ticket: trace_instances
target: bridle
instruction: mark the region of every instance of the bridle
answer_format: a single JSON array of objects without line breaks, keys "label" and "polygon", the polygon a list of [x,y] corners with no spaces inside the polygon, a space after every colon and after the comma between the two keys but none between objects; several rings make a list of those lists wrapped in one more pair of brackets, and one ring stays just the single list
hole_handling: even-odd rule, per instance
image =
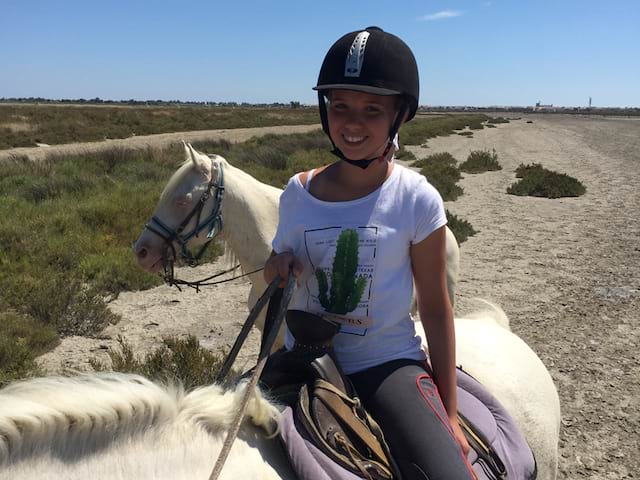
[{"label": "bridle", "polygon": [[[217,179],[211,176],[206,189],[202,194],[198,202],[180,224],[175,229],[168,226],[155,214],[144,227],[159,236],[164,240],[162,256],[164,275],[164,281],[171,286],[175,286],[179,289],[182,284],[199,290],[200,286],[211,285],[233,280],[241,276],[216,282],[206,282],[211,279],[237,269],[239,265],[230,269],[197,281],[188,281],[176,278],[174,272],[174,264],[177,258],[175,244],[179,247],[181,259],[189,266],[194,267],[202,257],[212,240],[223,230],[223,219],[221,208],[225,190],[223,164],[218,162],[218,172]],[[187,245],[192,238],[198,237],[203,231],[207,232],[207,241],[195,252],[190,251]],[[205,205],[210,199],[214,199],[215,203],[211,213],[203,219],[201,218]],[[184,231],[195,216],[195,226],[188,232]],[[210,156],[213,172],[215,164],[214,158]],[[240,276],[250,275],[260,270],[256,270]]]},{"label": "bridle", "polygon": [[[165,252],[171,249],[171,258],[162,258],[173,261],[176,257],[174,242],[180,246],[180,254],[183,260],[190,266],[195,266],[204,253],[210,242],[222,230],[223,224],[221,206],[224,193],[224,177],[222,164],[219,164],[219,172],[215,181],[212,174],[206,189],[201,196],[198,202],[175,230],[168,226],[156,215],[152,216],[150,222],[146,224],[145,228],[161,237],[164,241]],[[193,237],[197,237],[204,229],[208,230],[207,236],[208,240],[202,245],[195,255],[187,248],[187,244]],[[201,221],[202,212],[207,201],[215,196],[215,206],[211,214]],[[196,224],[190,232],[184,233],[185,229],[191,221],[196,216]],[[212,168],[215,160],[211,159]],[[163,257],[169,256],[163,254]]]}]

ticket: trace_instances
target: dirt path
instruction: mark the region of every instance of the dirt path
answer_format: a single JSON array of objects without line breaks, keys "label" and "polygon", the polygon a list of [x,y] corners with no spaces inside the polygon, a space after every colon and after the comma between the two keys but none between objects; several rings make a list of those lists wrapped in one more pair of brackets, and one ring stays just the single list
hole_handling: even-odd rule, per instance
[{"label": "dirt path", "polygon": [[[640,469],[640,247],[640,120],[593,119],[570,117],[533,117],[534,124],[528,124],[523,120],[473,134],[475,138],[468,140],[453,136],[431,140],[426,152],[447,151],[463,162],[471,149],[485,148],[497,150],[503,171],[465,176],[461,183],[465,193],[458,201],[446,204],[450,211],[470,221],[479,233],[463,244],[457,312],[462,314],[472,308],[471,298],[477,296],[491,299],[503,307],[510,318],[513,330],[532,346],[549,368],[559,390],[563,415],[560,450],[560,478],[635,479]],[[513,170],[520,164],[537,162],[550,169],[576,177],[586,185],[587,193],[583,197],[552,200],[506,195],[506,188],[515,181]]]},{"label": "dirt path", "polygon": [[250,128],[228,129],[170,133],[140,136],[135,136],[125,139],[113,139],[96,142],[90,142],[56,145],[45,147],[23,147],[4,150],[0,150],[0,162],[16,156],[26,156],[32,160],[40,160],[49,155],[57,155],[91,153],[116,148],[146,149],[150,147],[157,148],[163,148],[173,143],[183,141],[187,142],[212,141],[224,139],[234,143],[245,141],[254,136],[264,135],[269,133],[278,134],[301,133],[321,128],[320,124],[314,125],[280,126]]},{"label": "dirt path", "polygon": [[[474,309],[473,297],[489,298],[502,306],[510,318],[513,330],[529,343],[549,368],[560,393],[563,418],[560,446],[560,479],[588,478],[617,480],[637,477],[640,467],[640,232],[640,120],[594,119],[565,116],[533,116],[494,128],[476,132],[471,140],[457,135],[429,140],[429,148],[411,147],[418,157],[445,150],[463,162],[471,149],[496,148],[503,171],[465,176],[461,183],[465,195],[445,206],[453,213],[471,222],[479,233],[461,246],[461,276],[457,299],[457,314],[461,316]],[[62,365],[85,368],[89,356],[105,357],[105,349],[115,344],[116,335],[122,335],[140,352],[147,351],[167,335],[196,334],[204,345],[214,350],[232,343],[246,314],[247,283],[238,281],[198,293],[159,287],[143,292],[124,293],[109,306],[124,319],[106,330],[101,339],[69,338],[40,360],[51,369]],[[553,200],[506,195],[506,188],[515,181],[514,170],[521,163],[536,163],[577,178],[587,186],[587,193],[583,197]],[[257,349],[257,334],[244,351],[243,361],[248,363]],[[218,266],[205,266],[193,275],[217,270]],[[293,127],[282,127],[283,131],[293,131]]]}]

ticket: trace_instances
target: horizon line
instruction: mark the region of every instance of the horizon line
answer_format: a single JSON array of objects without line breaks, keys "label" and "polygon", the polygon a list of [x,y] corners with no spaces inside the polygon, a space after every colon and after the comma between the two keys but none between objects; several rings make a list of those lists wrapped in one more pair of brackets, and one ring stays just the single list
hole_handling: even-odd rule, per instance
[{"label": "horizon line", "polygon": [[[317,103],[306,103],[298,101],[251,102],[232,100],[225,101],[203,100],[178,100],[148,99],[140,100],[131,98],[118,100],[96,97],[87,99],[83,98],[58,98],[36,97],[0,97],[0,103],[67,103],[90,104],[129,104],[133,105],[148,104],[206,105],[251,106],[289,106],[293,108],[306,107],[317,107]],[[640,106],[599,106],[542,104],[537,101],[538,105],[510,104],[487,104],[483,105],[475,104],[422,104],[417,108],[446,108],[459,109],[470,108],[533,109],[543,110],[558,109],[575,109],[586,110],[609,109],[639,109]]]}]

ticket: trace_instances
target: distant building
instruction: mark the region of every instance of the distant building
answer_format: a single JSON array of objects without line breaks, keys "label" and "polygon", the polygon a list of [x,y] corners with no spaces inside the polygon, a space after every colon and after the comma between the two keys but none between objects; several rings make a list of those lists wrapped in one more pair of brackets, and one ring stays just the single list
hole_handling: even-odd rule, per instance
[{"label": "distant building", "polygon": [[534,111],[542,111],[549,110],[554,111],[557,109],[555,108],[554,108],[553,104],[542,104],[539,100],[534,107]]}]

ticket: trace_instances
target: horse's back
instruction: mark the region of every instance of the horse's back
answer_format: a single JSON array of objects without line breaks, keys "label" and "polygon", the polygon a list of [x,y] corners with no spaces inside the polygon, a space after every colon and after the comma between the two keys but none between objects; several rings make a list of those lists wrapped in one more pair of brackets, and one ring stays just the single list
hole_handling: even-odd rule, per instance
[{"label": "horse's back", "polygon": [[492,393],[511,414],[535,453],[539,472],[539,478],[550,479],[556,478],[557,461],[557,444],[559,436],[560,414],[560,406],[557,391],[549,373],[540,359],[524,341],[510,331],[498,325],[478,319],[456,319],[456,352],[457,362]]}]

